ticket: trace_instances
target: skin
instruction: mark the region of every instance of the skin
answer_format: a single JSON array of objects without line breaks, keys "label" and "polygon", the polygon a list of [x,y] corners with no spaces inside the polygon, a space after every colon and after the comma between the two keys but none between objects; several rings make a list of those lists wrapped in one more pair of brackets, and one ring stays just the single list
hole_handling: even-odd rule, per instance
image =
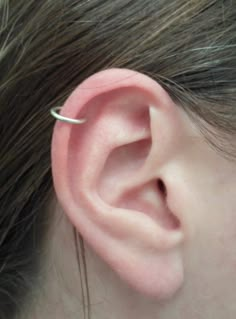
[{"label": "skin", "polygon": [[[91,119],[87,126],[81,127],[56,122],[52,143],[52,164],[55,192],[55,199],[50,209],[55,217],[51,232],[51,239],[45,259],[45,270],[42,274],[43,280],[28,318],[50,318],[55,316],[59,319],[82,317],[81,291],[72,232],[72,226],[84,236],[87,264],[92,318],[167,319],[209,319],[236,318],[235,296],[236,264],[236,233],[235,212],[236,164],[226,159],[209,145],[187,115],[171,101],[168,95],[156,82],[144,75],[125,69],[112,69],[93,76],[75,90],[64,105],[64,114],[73,118],[77,115]],[[137,95],[140,101],[140,109],[149,114],[150,121],[145,120],[145,115],[140,122],[132,114]],[[120,98],[123,103],[130,101],[130,118],[126,108],[116,107]],[[164,183],[165,192],[153,182],[159,179]],[[148,143],[131,144],[145,138]],[[116,125],[123,130],[124,134],[117,134]],[[150,232],[150,237],[142,231],[147,226]],[[113,91],[119,88],[119,99]],[[107,212],[103,201],[111,209]],[[127,224],[123,220],[123,213],[127,218]],[[105,100],[99,99],[104,92]],[[90,108],[91,100],[95,108]]]}]

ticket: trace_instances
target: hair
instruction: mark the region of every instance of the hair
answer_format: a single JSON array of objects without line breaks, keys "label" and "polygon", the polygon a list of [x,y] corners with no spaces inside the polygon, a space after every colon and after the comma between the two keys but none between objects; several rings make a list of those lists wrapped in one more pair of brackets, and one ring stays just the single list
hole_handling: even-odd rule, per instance
[{"label": "hair", "polygon": [[76,86],[93,73],[112,67],[132,69],[144,73],[159,82],[179,107],[183,108],[198,126],[208,142],[230,160],[236,160],[236,148],[234,142],[236,131],[236,7],[235,1],[197,0],[78,0],[26,0],[0,0],[0,178],[0,318],[12,319],[22,311],[22,305],[27,304],[32,288],[39,273],[39,265],[43,249],[47,243],[47,234],[50,221],[48,214],[48,206],[54,194],[50,163],[51,138],[54,121],[49,112],[50,108],[56,105],[62,105]]}]

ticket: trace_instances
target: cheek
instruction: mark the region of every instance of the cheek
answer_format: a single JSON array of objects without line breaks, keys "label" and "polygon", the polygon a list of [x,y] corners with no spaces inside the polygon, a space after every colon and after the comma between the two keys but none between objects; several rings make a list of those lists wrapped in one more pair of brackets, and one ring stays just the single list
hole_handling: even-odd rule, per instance
[{"label": "cheek", "polygon": [[199,210],[195,212],[195,229],[198,236],[194,238],[194,242],[201,245],[202,251],[205,251],[209,263],[211,263],[213,268],[224,267],[227,272],[232,272],[236,275],[236,203],[236,197],[233,191],[226,188],[222,187],[221,188],[219,183],[218,186],[212,187],[212,191],[209,191],[202,189],[203,191],[199,199]]},{"label": "cheek", "polygon": [[175,212],[180,219],[185,234],[184,257],[186,290],[191,298],[193,297],[193,291],[196,303],[207,304],[207,301],[217,303],[216,308],[220,310],[220,305],[222,301],[235,299],[236,291],[236,177],[236,168],[235,163],[232,164],[219,157],[206,146],[193,145],[193,147],[186,150],[179,156],[178,160],[166,169],[167,188],[168,190],[170,208]]},{"label": "cheek", "polygon": [[[183,209],[188,208],[185,212],[185,216],[187,220],[189,232],[189,239],[196,245],[201,245],[202,250],[208,250],[208,255],[212,257],[212,262],[219,263],[222,267],[222,262],[226,263],[232,270],[236,271],[236,186],[236,172],[235,167],[229,166],[226,163],[214,160],[212,159],[207,161],[208,165],[199,164],[200,169],[191,174],[185,178],[186,183],[181,186],[184,191]],[[184,202],[187,205],[184,207]]]},{"label": "cheek", "polygon": [[215,255],[215,259],[218,259],[219,263],[219,267],[226,267],[225,271],[229,272],[235,276],[236,274],[236,195],[235,191],[236,187],[235,179],[232,180],[229,176],[227,182],[220,182],[216,183],[213,189],[211,198],[209,193],[207,192],[209,197],[208,202],[208,209],[205,216],[201,216],[202,218],[201,223],[204,223],[204,219],[206,220],[204,230],[205,228],[205,235],[206,237],[212,245],[212,248]]},{"label": "cheek", "polygon": [[189,281],[191,281],[194,289],[198,295],[199,300],[204,297],[210,301],[214,300],[219,303],[223,302],[227,304],[226,300],[230,300],[236,293],[236,209],[236,197],[233,190],[233,185],[228,184],[229,187],[222,187],[219,183],[206,188],[210,185],[206,185],[193,193],[192,201],[191,220],[189,218],[193,230],[189,239],[185,253],[186,259],[186,267],[189,271]]},{"label": "cheek", "polygon": [[[236,273],[236,211],[234,207],[234,209],[229,207],[227,211],[222,212],[224,216],[222,222],[218,237],[220,254],[221,256],[222,262],[227,263],[232,271]],[[235,208],[236,206],[236,202],[234,206]]]}]

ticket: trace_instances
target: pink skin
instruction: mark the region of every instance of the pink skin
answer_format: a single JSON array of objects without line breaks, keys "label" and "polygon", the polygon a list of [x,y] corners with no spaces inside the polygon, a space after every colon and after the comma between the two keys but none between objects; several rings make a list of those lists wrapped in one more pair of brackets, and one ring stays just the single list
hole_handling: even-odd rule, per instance
[{"label": "pink skin", "polygon": [[[57,122],[53,133],[52,148],[52,166],[55,190],[59,204],[54,208],[56,212],[63,211],[62,226],[69,231],[71,224],[84,236],[86,244],[88,273],[91,299],[96,304],[93,308],[95,319],[113,318],[146,319],[212,319],[235,318],[236,274],[236,164],[225,159],[207,143],[197,128],[180,108],[172,102],[167,93],[152,79],[142,74],[124,69],[110,69],[93,76],[78,87],[64,104],[63,113],[70,117],[86,117],[90,120],[83,126],[75,126]],[[59,227],[55,231],[56,242],[52,254],[73,291],[73,298],[81,293],[72,265],[64,260],[73,260],[74,251],[69,249],[72,238],[68,235],[63,238]],[[164,182],[161,188],[157,180]],[[57,318],[64,318],[61,313]]]}]

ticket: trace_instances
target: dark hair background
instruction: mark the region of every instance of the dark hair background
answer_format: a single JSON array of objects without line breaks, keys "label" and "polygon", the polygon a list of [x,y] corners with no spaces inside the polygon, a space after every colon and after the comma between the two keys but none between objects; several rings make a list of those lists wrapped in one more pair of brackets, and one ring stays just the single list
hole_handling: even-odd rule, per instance
[{"label": "dark hair background", "polygon": [[75,0],[0,0],[0,7],[0,318],[12,319],[20,312],[36,282],[42,250],[47,241],[47,236],[50,220],[47,213],[49,204],[53,196],[53,187],[50,164],[50,147],[54,120],[50,115],[49,110],[52,106],[61,105],[77,85],[87,77],[100,70],[112,67],[130,68],[146,74],[160,83],[168,92],[175,102],[187,112],[199,126],[207,141],[218,151],[231,160],[235,160],[236,107],[236,2],[219,0]]}]

